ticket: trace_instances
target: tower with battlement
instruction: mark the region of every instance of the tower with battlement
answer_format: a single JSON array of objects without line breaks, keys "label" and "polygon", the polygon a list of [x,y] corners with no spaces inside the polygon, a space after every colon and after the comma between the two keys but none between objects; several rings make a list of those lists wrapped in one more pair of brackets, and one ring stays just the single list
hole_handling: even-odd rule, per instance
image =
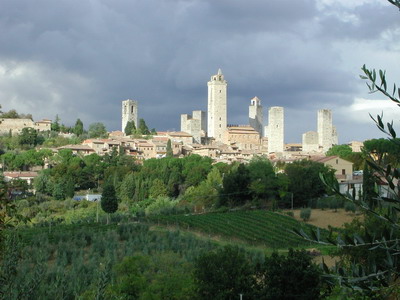
[{"label": "tower with battlement", "polygon": [[249,108],[249,125],[260,134],[260,137],[263,137],[263,112],[261,104],[261,100],[258,97],[254,97],[251,101]]},{"label": "tower with battlement", "polygon": [[284,151],[284,107],[269,107],[268,122],[267,132],[268,142],[268,153],[276,152],[274,153],[280,153]]},{"label": "tower with battlement", "polygon": [[134,121],[136,128],[138,125],[138,101],[134,100],[127,99],[127,100],[122,101],[122,132],[125,132],[125,128],[129,120],[130,121]]},{"label": "tower with battlement", "polygon": [[211,76],[211,79],[208,83],[208,126],[207,131],[208,137],[211,137],[218,141],[222,142],[224,133],[227,127],[227,83],[222,72],[220,68],[216,75]]}]

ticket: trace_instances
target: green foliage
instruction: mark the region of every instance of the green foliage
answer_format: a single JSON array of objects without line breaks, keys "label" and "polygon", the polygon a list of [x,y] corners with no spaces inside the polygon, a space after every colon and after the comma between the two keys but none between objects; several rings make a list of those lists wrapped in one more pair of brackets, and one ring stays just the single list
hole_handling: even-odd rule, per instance
[{"label": "green foliage", "polygon": [[[18,300],[35,299],[128,299],[128,295],[136,290],[141,299],[194,299],[196,295],[193,277],[193,261],[200,253],[214,249],[215,245],[178,232],[151,232],[147,226],[137,224],[103,225],[83,224],[63,225],[48,227],[22,228],[13,232],[14,240],[10,240],[7,245],[12,249],[0,263],[1,270],[6,272],[0,285],[2,299]],[[136,284],[144,277],[143,284]]]},{"label": "green foliage", "polygon": [[356,211],[356,205],[352,202],[345,202],[344,208],[346,212],[350,212],[355,213]]},{"label": "green foliage", "polygon": [[84,131],[83,122],[78,118],[75,124],[73,131],[75,135],[80,136],[82,135]]},{"label": "green foliage", "polygon": [[262,200],[266,202],[275,200],[279,198],[279,192],[285,192],[283,187],[280,183],[279,179],[276,175],[272,165],[270,161],[264,158],[258,157],[254,157],[250,162],[248,166],[249,174],[250,178],[249,189],[250,194],[254,200]]},{"label": "green foliage", "polygon": [[338,156],[343,159],[348,159],[352,154],[353,153],[351,148],[349,145],[345,145],[335,145],[327,151],[326,156]]},{"label": "green foliage", "polygon": [[173,153],[172,144],[170,139],[169,138],[167,143],[166,150],[166,157],[173,157]]},{"label": "green foliage", "polygon": [[250,299],[253,292],[254,279],[252,275],[253,271],[249,262],[245,256],[243,251],[237,247],[227,246],[222,249],[218,249],[214,252],[205,253],[199,256],[195,263],[195,269],[194,274],[198,288],[199,295],[201,299],[238,299],[240,294],[244,295],[245,298]]},{"label": "green foliage", "polygon": [[288,176],[289,182],[288,190],[293,194],[294,202],[294,206],[299,207],[304,207],[307,203],[308,199],[316,198],[324,195],[327,191],[326,187],[320,179],[320,174],[322,174],[326,177],[334,177],[334,171],[325,166],[321,163],[308,160],[302,160],[300,161],[295,161],[291,164],[287,164],[285,168],[285,172]]},{"label": "green foliage", "polygon": [[265,263],[260,266],[257,278],[260,278],[258,285],[259,294],[257,299],[269,299],[273,300],[278,299],[319,299],[322,297],[321,292],[322,286],[321,277],[322,273],[319,267],[312,263],[312,259],[308,253],[304,250],[296,250],[290,249],[287,256],[275,253],[265,259]]},{"label": "green foliage", "polygon": [[394,138],[391,140],[382,138],[378,139],[373,139],[364,141],[363,151],[367,156],[374,155],[374,161],[380,165],[384,166],[390,164],[394,166],[398,166],[400,162],[400,151],[398,145],[400,143],[400,139]]},{"label": "green foliage", "polygon": [[58,113],[55,118],[54,122],[51,123],[51,131],[58,132],[60,132],[60,125],[59,123],[60,119],[58,115]]},{"label": "green foliage", "polygon": [[[185,228],[192,228],[208,234],[220,235],[230,239],[237,239],[245,241],[248,243],[257,245],[261,244],[271,248],[284,248],[306,246],[310,246],[309,242],[305,241],[301,238],[294,235],[287,234],[288,228],[296,228],[301,229],[308,234],[315,227],[305,224],[285,215],[263,210],[255,210],[253,211],[246,211],[224,212],[193,215],[157,215],[146,218],[154,223],[173,224]],[[321,229],[321,236],[327,237],[327,232]]]},{"label": "green foliage", "polygon": [[104,124],[99,122],[96,122],[89,125],[88,132],[89,138],[103,138],[107,137],[107,133],[108,135],[106,128]]},{"label": "green foliage", "polygon": [[233,169],[230,173],[225,174],[223,181],[222,188],[219,201],[218,206],[238,206],[242,205],[249,200],[249,190],[250,180],[251,180],[248,168],[244,164],[240,164],[237,169]]},{"label": "green foliage", "polygon": [[176,206],[178,202],[177,200],[172,200],[167,197],[159,197],[153,202],[147,206],[145,210],[146,216],[159,215],[167,215],[173,213]]},{"label": "green foliage", "polygon": [[23,128],[19,136],[19,144],[22,146],[26,145],[29,146],[36,146],[38,143],[38,134],[36,130],[34,128],[26,127],[27,128]]},{"label": "green foliage", "polygon": [[132,121],[128,121],[124,129],[124,133],[127,135],[131,135],[134,134],[134,133],[136,129],[135,123],[132,119]]},{"label": "green foliage", "polygon": [[104,186],[101,201],[101,207],[103,211],[109,214],[114,213],[117,211],[118,207],[118,202],[114,186],[112,183],[107,182]]},{"label": "green foliage", "polygon": [[150,131],[146,124],[146,123],[144,119],[139,119],[139,124],[138,129],[140,133],[140,134],[145,135],[149,135],[150,133]]},{"label": "green foliage", "polygon": [[168,195],[168,190],[166,186],[162,180],[157,178],[155,179],[154,179],[151,185],[149,192],[149,197],[155,199],[159,197],[163,197]]},{"label": "green foliage", "polygon": [[310,219],[311,215],[311,208],[303,208],[302,210],[301,208],[300,214],[300,218],[304,221],[308,221]]}]

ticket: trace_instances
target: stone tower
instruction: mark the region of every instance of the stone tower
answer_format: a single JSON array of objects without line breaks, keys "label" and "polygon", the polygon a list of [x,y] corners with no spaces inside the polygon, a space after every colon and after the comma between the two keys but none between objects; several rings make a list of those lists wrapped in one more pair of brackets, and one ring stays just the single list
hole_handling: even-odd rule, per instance
[{"label": "stone tower", "polygon": [[322,149],[320,149],[324,152],[327,152],[332,146],[334,143],[334,134],[336,135],[336,140],[338,135],[334,133],[334,126],[333,128],[332,121],[332,114],[331,110],[325,109],[320,109],[322,110],[318,110],[318,114],[317,129],[318,133],[319,145]]},{"label": "stone tower", "polygon": [[284,152],[284,107],[272,107],[269,109],[268,122],[268,131],[267,135],[268,139],[268,153],[277,152]]},{"label": "stone tower", "polygon": [[255,98],[251,99],[251,103],[249,107],[249,125],[257,131],[260,135],[260,137],[263,137],[263,112],[261,104],[261,100],[257,97],[253,97]]},{"label": "stone tower", "polygon": [[186,114],[182,114],[181,117],[181,131],[186,132],[192,135],[195,143],[201,143],[201,137],[205,135],[204,134],[206,130],[205,121],[206,123],[206,115],[204,111],[203,111],[197,110],[199,111],[193,111],[192,115]]},{"label": "stone tower", "polygon": [[129,120],[130,121],[134,121],[136,128],[138,125],[138,102],[135,100],[131,100],[130,99],[122,101],[122,132],[125,132],[125,128]]},{"label": "stone tower", "polygon": [[227,83],[220,69],[216,75],[211,76],[211,79],[208,83],[208,133],[208,137],[213,137],[217,141],[222,141],[224,133],[227,127]]}]

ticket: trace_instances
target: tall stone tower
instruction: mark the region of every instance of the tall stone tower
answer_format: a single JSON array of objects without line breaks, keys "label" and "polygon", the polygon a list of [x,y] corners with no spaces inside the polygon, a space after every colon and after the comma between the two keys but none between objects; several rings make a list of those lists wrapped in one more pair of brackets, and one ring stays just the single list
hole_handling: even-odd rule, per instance
[{"label": "tall stone tower", "polygon": [[269,107],[268,124],[268,131],[267,135],[268,139],[268,153],[275,152],[284,152],[284,107]]},{"label": "tall stone tower", "polygon": [[327,151],[331,148],[334,143],[334,135],[336,135],[336,139],[337,139],[337,135],[338,134],[334,133],[334,128],[332,124],[332,114],[331,110],[325,109],[320,109],[322,110],[318,110],[317,127],[319,143],[319,145],[322,149],[323,153]]},{"label": "tall stone tower", "polygon": [[217,141],[222,141],[224,133],[227,127],[227,83],[222,72],[220,68],[217,74],[212,76],[210,81],[208,83],[208,133],[208,137],[213,137]]},{"label": "tall stone tower", "polygon": [[261,100],[257,97],[253,97],[255,98],[251,99],[251,103],[249,107],[249,125],[260,134],[260,137],[263,137],[263,112],[261,104]]},{"label": "tall stone tower", "polygon": [[138,125],[138,102],[135,100],[131,100],[130,99],[122,101],[122,131],[123,133],[128,122],[129,121],[134,121],[136,128]]}]

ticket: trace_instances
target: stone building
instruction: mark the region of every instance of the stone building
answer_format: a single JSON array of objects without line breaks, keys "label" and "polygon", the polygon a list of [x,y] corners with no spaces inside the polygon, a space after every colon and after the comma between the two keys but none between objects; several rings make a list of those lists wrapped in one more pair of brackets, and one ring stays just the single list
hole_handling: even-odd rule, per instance
[{"label": "stone building", "polygon": [[251,127],[259,133],[260,137],[263,137],[263,109],[261,105],[261,100],[257,97],[253,97],[255,98],[251,99],[251,103],[249,107],[249,123]]},{"label": "stone building", "polygon": [[333,145],[337,144],[337,136],[336,129],[333,127],[332,122],[332,114],[331,110],[325,109],[320,109],[322,110],[318,110],[318,114],[317,129],[318,133],[319,145],[321,148],[322,152],[327,152],[332,146]]},{"label": "stone building", "polygon": [[1,118],[0,121],[0,134],[2,135],[7,134],[16,135],[20,134],[23,128],[32,128],[38,131],[50,131],[51,129],[51,120],[45,119],[35,122],[31,119],[27,119],[7,118]]},{"label": "stone building", "polygon": [[122,101],[122,132],[125,132],[125,128],[129,120],[130,121],[134,121],[136,128],[138,125],[138,101],[134,100],[127,99],[127,100]]},{"label": "stone building", "polygon": [[314,131],[308,131],[302,135],[302,151],[305,152],[309,153],[310,152],[319,152],[319,142],[318,133]]},{"label": "stone building", "polygon": [[227,145],[235,144],[240,150],[260,150],[262,145],[261,140],[260,134],[252,127],[247,125],[235,126],[230,125],[227,128],[223,136],[223,143]]},{"label": "stone building", "polygon": [[181,131],[184,132],[188,133],[193,136],[193,139],[194,143],[201,143],[201,137],[205,135],[206,129],[206,114],[204,111],[198,110],[199,111],[194,111],[193,110],[192,115],[186,114],[182,114],[181,117]]},{"label": "stone building", "polygon": [[267,128],[268,146],[268,153],[276,152],[280,153],[284,151],[284,107],[269,107],[268,124]]},{"label": "stone building", "polygon": [[208,83],[208,129],[207,131],[208,137],[214,138],[216,141],[221,142],[225,131],[227,126],[227,83],[222,72],[220,68],[217,74],[212,76],[210,81]]}]

